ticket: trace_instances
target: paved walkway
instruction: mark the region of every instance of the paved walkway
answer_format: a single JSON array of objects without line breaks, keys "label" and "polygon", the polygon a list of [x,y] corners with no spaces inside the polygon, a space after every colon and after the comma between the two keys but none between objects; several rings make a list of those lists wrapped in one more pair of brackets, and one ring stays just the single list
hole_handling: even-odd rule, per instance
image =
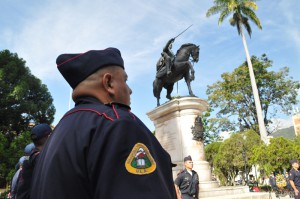
[{"label": "paved walkway", "polygon": [[267,192],[249,192],[247,193],[243,193],[228,195],[223,195],[211,197],[200,197],[200,199],[288,199],[288,198],[290,199],[289,195],[278,195],[278,197],[277,198],[274,192],[269,193]]},{"label": "paved walkway", "polygon": [[278,198],[276,199],[286,198],[290,198],[290,196],[286,194],[282,195],[279,195],[277,198],[274,192],[272,192],[269,196],[270,199],[274,199]]},{"label": "paved walkway", "polygon": [[275,193],[273,191],[269,196],[270,199],[285,199],[290,198],[289,195],[279,195],[279,197],[276,197]]}]

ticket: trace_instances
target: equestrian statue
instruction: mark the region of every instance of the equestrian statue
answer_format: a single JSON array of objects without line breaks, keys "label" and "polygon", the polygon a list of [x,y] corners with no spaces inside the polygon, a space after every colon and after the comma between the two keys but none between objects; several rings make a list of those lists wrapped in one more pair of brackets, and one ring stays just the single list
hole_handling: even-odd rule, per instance
[{"label": "equestrian statue", "polygon": [[[160,93],[164,87],[167,91],[166,99],[167,98],[171,100],[171,93],[173,90],[174,83],[184,78],[188,88],[190,96],[194,96],[191,87],[190,83],[194,80],[194,74],[195,72],[192,63],[196,62],[197,63],[199,59],[199,53],[200,49],[197,45],[190,43],[183,44],[177,51],[176,56],[171,52],[172,44],[175,40],[176,37],[169,40],[164,48],[158,61],[156,65],[156,77],[153,83],[153,93],[157,100],[157,106],[161,105],[160,104]],[[192,59],[190,62],[190,56]]]}]

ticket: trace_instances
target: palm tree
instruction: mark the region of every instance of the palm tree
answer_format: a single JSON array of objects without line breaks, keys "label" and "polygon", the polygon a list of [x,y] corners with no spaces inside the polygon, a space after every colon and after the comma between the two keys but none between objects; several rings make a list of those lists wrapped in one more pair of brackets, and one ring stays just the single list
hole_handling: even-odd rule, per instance
[{"label": "palm tree", "polygon": [[251,38],[252,31],[248,20],[250,19],[259,29],[262,29],[260,22],[254,11],[257,10],[257,6],[254,0],[214,0],[214,6],[207,11],[206,16],[209,17],[212,15],[220,13],[218,24],[220,25],[224,20],[226,18],[231,14],[233,14],[229,21],[232,26],[236,26],[239,35],[241,35],[246,55],[247,62],[249,70],[250,77],[254,98],[254,100],[257,112],[257,116],[259,127],[260,135],[262,140],[266,143],[268,142],[266,129],[263,118],[260,100],[253,70],[252,64],[247,45],[245,36],[243,30],[243,25]]}]

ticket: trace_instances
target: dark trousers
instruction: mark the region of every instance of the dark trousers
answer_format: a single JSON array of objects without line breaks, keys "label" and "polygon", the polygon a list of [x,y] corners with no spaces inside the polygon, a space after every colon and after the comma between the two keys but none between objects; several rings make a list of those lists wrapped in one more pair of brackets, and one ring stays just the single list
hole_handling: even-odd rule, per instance
[{"label": "dark trousers", "polygon": [[299,192],[297,197],[295,194],[295,192],[293,192],[294,194],[294,198],[296,199],[300,199],[300,197]]},{"label": "dark trousers", "polygon": [[[296,196],[294,190],[292,189],[293,190],[294,198],[296,199],[300,199],[300,193],[298,193],[298,196]],[[300,187],[296,186],[296,189],[300,191]]]}]

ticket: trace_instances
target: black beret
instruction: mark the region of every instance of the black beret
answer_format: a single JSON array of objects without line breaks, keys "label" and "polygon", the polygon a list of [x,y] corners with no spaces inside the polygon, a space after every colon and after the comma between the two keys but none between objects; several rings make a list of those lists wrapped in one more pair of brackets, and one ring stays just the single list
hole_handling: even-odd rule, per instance
[{"label": "black beret", "polygon": [[290,163],[291,165],[295,163],[298,163],[298,160],[294,159],[295,160],[290,160]]},{"label": "black beret", "polygon": [[52,131],[51,127],[47,124],[46,123],[42,123],[42,124],[37,125],[31,130],[30,135],[32,140],[39,140],[44,137],[50,134]]},{"label": "black beret", "polygon": [[192,161],[192,159],[190,155],[184,158],[184,162],[188,161]]},{"label": "black beret", "polygon": [[82,81],[95,72],[99,69],[105,67],[114,65],[122,67],[124,70],[124,62],[118,49],[112,47],[102,50],[91,50],[87,52],[78,54],[63,54],[58,56],[56,62],[58,69],[63,76],[69,84],[73,89]]}]

